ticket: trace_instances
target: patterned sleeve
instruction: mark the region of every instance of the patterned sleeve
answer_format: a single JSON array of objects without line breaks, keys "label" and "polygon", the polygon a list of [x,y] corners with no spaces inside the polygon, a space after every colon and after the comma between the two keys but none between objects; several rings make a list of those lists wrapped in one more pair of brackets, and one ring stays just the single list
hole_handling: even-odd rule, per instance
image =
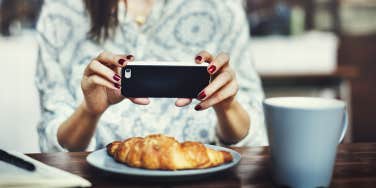
[{"label": "patterned sleeve", "polygon": [[249,50],[249,46],[251,42],[250,39],[248,23],[246,19],[245,13],[240,0],[235,0],[228,3],[226,14],[222,20],[223,22],[223,38],[220,42],[220,46],[218,52],[223,51],[229,53],[231,59],[230,61],[230,65],[236,72],[239,89],[238,93],[236,97],[249,114],[251,119],[250,128],[247,136],[234,146],[244,146],[248,145],[253,146],[260,146],[267,145],[267,138],[264,121],[264,116],[262,102],[264,95],[261,85],[260,79],[252,64]]},{"label": "patterned sleeve", "polygon": [[[59,127],[74,111],[77,105],[73,91],[68,87],[69,67],[69,59],[72,55],[71,49],[74,49],[75,41],[76,37],[73,29],[77,23],[74,23],[69,11],[64,4],[51,1],[47,1],[44,5],[37,26],[37,40],[39,45],[38,54],[36,76],[36,86],[39,93],[41,109],[41,118],[38,127],[39,141],[41,152],[66,151],[58,142],[57,137],[57,131]],[[91,142],[89,148],[94,147],[94,142]]]}]

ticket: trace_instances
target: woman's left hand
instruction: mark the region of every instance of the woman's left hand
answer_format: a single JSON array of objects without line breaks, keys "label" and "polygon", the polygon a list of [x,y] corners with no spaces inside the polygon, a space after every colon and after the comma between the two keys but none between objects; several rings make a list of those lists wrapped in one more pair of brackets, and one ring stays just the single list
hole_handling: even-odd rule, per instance
[{"label": "woman's left hand", "polygon": [[[206,51],[202,51],[197,55],[195,59],[196,63],[209,63],[207,71],[212,75],[212,82],[198,94],[197,99],[202,100],[199,104],[195,106],[195,110],[199,111],[207,109],[213,107],[217,110],[224,110],[231,105],[238,91],[238,85],[235,72],[230,66],[229,62],[231,58],[225,53],[221,53],[215,57]],[[190,99],[178,99],[176,103],[177,106],[184,106],[190,103]]]}]

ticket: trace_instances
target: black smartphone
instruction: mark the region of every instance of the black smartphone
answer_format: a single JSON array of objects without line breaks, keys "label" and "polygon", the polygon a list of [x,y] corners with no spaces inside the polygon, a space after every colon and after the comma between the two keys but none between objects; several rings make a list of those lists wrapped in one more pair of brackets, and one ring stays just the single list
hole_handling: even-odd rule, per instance
[{"label": "black smartphone", "polygon": [[201,91],[211,82],[211,77],[207,70],[207,63],[199,64],[195,64],[193,63],[189,64],[182,62],[151,62],[129,62],[126,67],[122,68],[121,93],[126,97],[132,97],[171,98],[196,98],[200,91]]}]

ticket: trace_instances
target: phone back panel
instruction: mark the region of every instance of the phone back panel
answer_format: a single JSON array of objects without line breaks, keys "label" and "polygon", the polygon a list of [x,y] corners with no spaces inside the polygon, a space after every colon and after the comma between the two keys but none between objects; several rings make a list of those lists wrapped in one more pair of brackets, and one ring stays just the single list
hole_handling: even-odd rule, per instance
[{"label": "phone back panel", "polygon": [[210,77],[205,66],[175,66],[171,65],[167,66],[151,65],[153,66],[143,65],[129,65],[122,69],[122,81],[121,85],[122,87],[121,92],[126,97],[143,97],[166,98],[196,98],[200,91],[201,91],[210,83]]}]

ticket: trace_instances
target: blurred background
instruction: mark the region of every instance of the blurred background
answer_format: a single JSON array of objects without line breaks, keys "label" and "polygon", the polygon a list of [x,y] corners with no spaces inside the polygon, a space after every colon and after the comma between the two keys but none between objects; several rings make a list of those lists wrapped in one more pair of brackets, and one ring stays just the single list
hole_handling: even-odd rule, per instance
[{"label": "blurred background", "polygon": [[[342,99],[348,103],[351,125],[344,142],[376,142],[376,122],[373,118],[373,110],[376,106],[376,0],[245,0],[244,5],[251,30],[252,39],[249,51],[252,55],[256,69],[260,74],[263,82],[263,86],[267,97],[284,96],[316,96]],[[0,148],[29,152],[39,152],[36,127],[39,116],[39,99],[34,84],[34,77],[37,46],[34,36],[34,31],[43,0],[0,0],[0,84],[1,88],[0,97]]]}]

